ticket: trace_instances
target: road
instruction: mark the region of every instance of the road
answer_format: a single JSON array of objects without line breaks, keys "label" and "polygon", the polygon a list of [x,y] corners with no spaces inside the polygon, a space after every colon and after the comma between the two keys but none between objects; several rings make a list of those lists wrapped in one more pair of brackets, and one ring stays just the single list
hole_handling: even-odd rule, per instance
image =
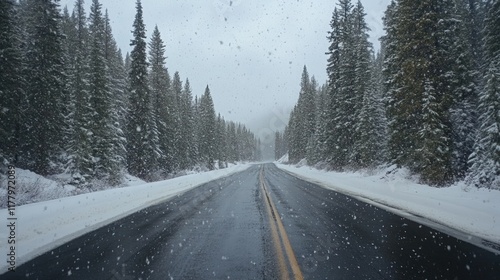
[{"label": "road", "polygon": [[372,279],[498,279],[500,272],[500,256],[430,228],[344,195],[298,179],[270,164],[252,166],[247,170],[203,185],[167,201],[150,207],[73,240],[18,267],[15,273],[0,274],[0,279]]}]

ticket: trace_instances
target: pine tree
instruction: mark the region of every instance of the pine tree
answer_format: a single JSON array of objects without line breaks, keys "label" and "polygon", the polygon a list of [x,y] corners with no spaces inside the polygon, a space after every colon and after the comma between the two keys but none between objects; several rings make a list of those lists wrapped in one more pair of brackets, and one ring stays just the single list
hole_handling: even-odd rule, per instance
[{"label": "pine tree", "polygon": [[282,138],[281,133],[278,131],[276,131],[274,137],[274,158],[275,160],[279,160],[282,156],[281,152]]},{"label": "pine tree", "polygon": [[[468,170],[468,158],[473,151],[474,137],[476,134],[476,125],[477,116],[476,111],[478,94],[477,75],[473,59],[474,55],[474,43],[470,39],[474,28],[472,25],[472,19],[466,4],[463,0],[455,1],[455,8],[453,14],[456,19],[456,23],[452,29],[454,40],[453,48],[450,53],[453,57],[451,61],[453,68],[452,75],[450,75],[453,98],[453,103],[450,111],[450,115],[452,132],[452,161],[453,173],[456,179],[460,179],[464,178]],[[472,6],[474,6],[474,1],[470,1]]]},{"label": "pine tree", "polygon": [[[311,141],[310,154],[308,157],[308,163],[312,164],[316,164],[322,161],[326,160],[326,147],[325,147],[327,131],[327,118],[329,114],[329,100],[328,89],[327,85],[323,85],[317,90],[316,102],[316,106],[315,131]],[[286,142],[284,145],[286,146]]]},{"label": "pine tree", "polygon": [[75,4],[71,18],[65,20],[63,26],[66,33],[66,42],[67,59],[66,63],[68,74],[68,90],[71,100],[66,106],[71,107],[72,113],[70,131],[70,139],[66,148],[69,158],[67,165],[68,170],[72,176],[72,183],[81,186],[85,185],[93,174],[93,163],[91,143],[92,131],[90,126],[92,117],[92,111],[90,101],[90,86],[89,82],[90,78],[89,57],[89,37],[86,16],[84,9],[84,0],[77,0]]},{"label": "pine tree", "polygon": [[122,171],[126,165],[126,140],[124,132],[126,120],[127,92],[127,73],[126,73],[121,52],[118,48],[111,29],[110,22],[107,10],[104,17],[105,36],[104,41],[104,57],[106,61],[107,77],[110,90],[110,112],[109,127],[111,136],[110,141],[112,148],[110,163],[111,163],[108,181],[114,185],[120,183],[122,179]]},{"label": "pine tree", "polygon": [[65,64],[65,71],[67,75],[67,79],[66,88],[68,99],[65,104],[65,108],[67,112],[65,112],[67,127],[67,131],[64,132],[64,148],[67,157],[66,166],[66,171],[69,171],[67,163],[72,160],[69,160],[73,137],[75,102],[71,97],[72,91],[72,87],[74,63],[74,52],[77,32],[75,22],[69,12],[66,5],[63,10],[60,25],[62,34],[64,35],[63,46],[63,53]]},{"label": "pine tree", "polygon": [[500,64],[500,1],[496,0],[492,2],[485,19],[484,40],[484,52],[486,56],[486,61],[490,61],[486,79],[486,86],[480,94],[478,106],[479,117],[478,121],[479,125],[479,129],[474,146],[474,153],[470,156],[471,170],[469,177],[469,181],[478,187],[483,187],[496,189],[500,189],[500,180],[498,179],[500,174]]},{"label": "pine tree", "polygon": [[206,166],[209,170],[213,170],[215,168],[214,163],[216,156],[215,150],[216,144],[216,117],[215,113],[214,106],[210,93],[209,87],[207,86],[204,93],[200,99],[200,113],[199,111],[200,120],[199,142],[200,148],[199,149],[201,162],[207,165]]},{"label": "pine tree", "polygon": [[299,98],[297,103],[296,110],[293,120],[292,126],[295,128],[293,137],[294,141],[292,152],[289,159],[293,162],[297,162],[306,157],[306,151],[308,143],[314,131],[315,107],[314,90],[312,86],[306,66],[304,66],[301,78]]},{"label": "pine tree", "polygon": [[[325,123],[324,128],[324,141],[325,161],[330,162],[337,158],[340,151],[338,132],[339,128],[338,124],[336,120],[337,116],[337,92],[340,88],[339,79],[340,81],[340,67],[341,61],[340,57],[341,39],[340,14],[336,6],[334,10],[330,24],[331,30],[328,37],[330,44],[327,54],[329,55],[327,62],[328,86],[327,90],[328,94],[327,99],[327,103],[326,116],[324,116]],[[286,135],[289,135],[291,127],[288,127]],[[288,141],[292,140],[287,137]]]},{"label": "pine tree", "polygon": [[[360,3],[354,8],[350,0],[340,0],[337,9],[335,9],[331,23],[332,30],[329,37],[330,43],[327,70],[329,81],[329,114],[326,127],[326,149],[329,161],[333,168],[340,170],[350,165],[356,165],[357,158],[355,144],[358,117],[362,104],[364,77],[366,69],[366,55],[369,51],[367,44],[362,41],[366,39],[366,25],[363,20],[364,14]],[[356,79],[362,79],[363,83],[357,83]]]},{"label": "pine tree", "polygon": [[365,21],[365,15],[364,8],[359,0],[352,12],[353,24],[354,58],[354,83],[352,95],[354,107],[350,110],[356,111],[355,120],[355,126],[354,135],[350,136],[354,143],[352,151],[350,153],[350,157],[349,161],[351,165],[358,166],[362,164],[361,160],[360,147],[365,143],[360,135],[364,132],[360,126],[360,124],[363,120],[361,116],[362,111],[365,105],[369,106],[367,102],[369,103],[367,95],[373,94],[373,92],[369,92],[371,82],[371,69],[372,46],[368,39],[369,37],[368,33],[370,30]]},{"label": "pine tree", "polygon": [[233,163],[239,161],[238,152],[238,143],[236,133],[236,124],[233,122],[229,122],[227,126],[227,140],[228,146],[227,157],[228,161],[233,162]]},{"label": "pine tree", "polygon": [[184,155],[184,144],[182,122],[182,108],[181,104],[182,88],[183,87],[179,72],[177,70],[174,74],[172,81],[172,88],[171,95],[170,99],[172,104],[171,111],[172,109],[172,117],[173,141],[173,160],[174,168],[177,170],[181,168],[181,160]]},{"label": "pine tree", "polygon": [[167,155],[172,152],[172,146],[171,144],[173,136],[169,131],[168,124],[171,120],[169,109],[169,95],[170,79],[165,67],[165,46],[161,38],[161,36],[157,26],[155,26],[149,45],[149,59],[150,69],[149,80],[153,103],[153,110],[156,116],[156,125],[158,129],[160,150],[162,151],[159,161],[161,168],[168,172],[172,171],[172,167],[170,162],[172,158]]},{"label": "pine tree", "polygon": [[[473,69],[476,75],[485,71],[484,67],[485,63],[485,58],[483,51],[482,41],[484,25],[484,19],[486,16],[486,3],[490,1],[478,0],[457,0],[456,2],[458,7],[459,13],[463,18],[466,27],[461,27],[463,31],[468,32],[468,44],[471,48],[470,53],[472,57]],[[460,6],[466,6],[466,11],[465,16],[463,11],[460,11]],[[476,76],[476,84],[479,84],[481,79]]]},{"label": "pine tree", "polygon": [[290,120],[289,118],[288,128],[289,128],[287,137],[289,144],[289,151],[288,149],[289,157],[289,161],[292,163],[297,163],[301,159],[300,156],[303,151],[299,150],[301,149],[300,133],[301,125],[299,117],[299,110],[296,104],[290,114]]},{"label": "pine tree", "polygon": [[127,159],[128,169],[131,174],[143,179],[147,179],[157,168],[157,159],[159,158],[158,133],[155,123],[155,115],[151,108],[151,99],[150,90],[148,84],[148,66],[146,58],[145,26],[143,20],[142,6],[140,0],[137,0],[136,5],[137,10],[133,26],[134,28],[133,32],[134,38],[131,42],[133,49],[130,55],[130,70],[129,74],[130,84],[130,92],[127,123],[127,150],[128,154]]},{"label": "pine tree", "polygon": [[22,105],[25,101],[24,92],[24,80],[22,74],[21,42],[18,36],[19,29],[16,26],[17,17],[15,1],[11,0],[0,1],[0,103],[0,118],[2,121],[0,123],[0,166],[10,163],[17,164],[20,147],[21,132],[23,123],[25,121],[22,117]]},{"label": "pine tree", "polygon": [[423,183],[436,184],[441,185],[447,182],[449,174],[449,158],[443,155],[449,153],[449,143],[446,142],[450,139],[445,134],[446,129],[438,116],[441,109],[438,102],[439,94],[429,79],[426,79],[424,86],[422,112],[422,126],[418,135],[421,142],[420,144],[422,148],[418,149],[419,162]]},{"label": "pine tree", "polygon": [[[124,62],[124,66],[127,74],[127,78],[131,77],[130,76],[131,66],[131,59],[130,54],[128,51],[125,56]],[[128,82],[129,84],[129,81]]]},{"label": "pine tree", "polygon": [[435,185],[442,185],[450,181],[452,177],[451,162],[451,123],[449,114],[452,100],[450,76],[453,72],[450,53],[453,45],[453,40],[450,32],[453,28],[454,20],[451,16],[453,7],[451,1],[446,0],[434,1],[414,1],[400,0],[397,6],[398,16],[394,18],[394,14],[389,14],[392,17],[385,20],[391,24],[388,28],[392,42],[385,40],[388,46],[386,50],[389,60],[388,68],[390,91],[390,96],[388,109],[390,121],[390,145],[393,155],[394,162],[422,175],[422,181]]},{"label": "pine tree", "polygon": [[392,0],[388,6],[383,17],[384,27],[386,34],[380,39],[381,43],[381,51],[383,62],[382,70],[384,105],[386,107],[387,125],[388,133],[392,137],[387,136],[387,159],[390,164],[400,164],[402,161],[402,148],[401,143],[409,143],[401,141],[396,137],[403,135],[392,132],[405,125],[400,119],[392,118],[396,113],[398,108],[396,105],[399,98],[399,86],[396,78],[399,72],[399,57],[397,52],[398,40],[397,31],[398,11],[397,13],[398,6],[396,1]]},{"label": "pine tree", "polygon": [[387,131],[386,127],[385,110],[382,92],[383,91],[381,83],[382,59],[380,54],[372,63],[371,72],[372,76],[370,82],[370,88],[365,91],[363,98],[363,105],[359,117],[358,133],[359,137],[356,148],[359,155],[359,167],[372,168],[385,162],[386,142],[386,135]]},{"label": "pine tree", "polygon": [[[176,95],[178,98],[178,109],[179,133],[181,136],[181,141],[178,142],[179,164],[180,169],[186,169],[190,166],[191,162],[191,157],[190,153],[192,152],[191,144],[193,140],[192,138],[193,134],[192,111],[192,95],[190,86],[188,78],[185,82],[184,87],[178,96]],[[178,84],[179,85],[183,85],[179,82],[175,82],[176,88]]]},{"label": "pine tree", "polygon": [[341,169],[347,165],[349,158],[349,149],[352,143],[350,138],[353,134],[354,127],[351,126],[352,104],[351,104],[352,83],[351,79],[353,78],[352,67],[347,63],[354,62],[349,59],[350,51],[353,47],[350,41],[351,30],[350,15],[352,9],[352,5],[350,1],[341,1],[338,5],[339,9],[335,9],[331,23],[332,30],[330,34],[329,60],[328,58],[327,72],[329,77],[330,113],[328,119],[327,132],[328,130],[327,146],[328,160],[334,168]]},{"label": "pine tree", "polygon": [[28,26],[25,39],[28,43],[26,47],[26,74],[29,78],[26,87],[27,98],[30,105],[26,117],[28,130],[26,136],[26,149],[30,151],[27,160],[29,168],[38,174],[45,175],[60,171],[59,157],[62,153],[64,125],[63,104],[65,97],[65,83],[66,77],[62,43],[63,39],[59,25],[60,17],[57,1],[47,1],[35,0],[27,2],[28,10]]},{"label": "pine tree", "polygon": [[183,105],[182,121],[183,125],[182,125],[186,148],[185,149],[185,168],[187,168],[194,165],[196,161],[196,155],[195,134],[194,111],[193,104],[193,100],[191,88],[189,80],[187,78],[184,84],[184,88],[182,94],[182,107]]},{"label": "pine tree", "polygon": [[226,123],[223,117],[221,117],[220,112],[217,117],[216,124],[216,131],[215,135],[216,139],[215,143],[216,147],[215,149],[216,151],[216,158],[218,162],[218,169],[221,169],[226,167],[227,156],[226,155],[226,148],[227,146],[226,141],[227,137],[226,132]]},{"label": "pine tree", "polygon": [[89,25],[89,36],[90,50],[89,54],[90,84],[90,104],[93,109],[91,126],[93,154],[94,163],[93,167],[94,177],[99,179],[109,176],[116,177],[119,170],[117,163],[113,161],[114,144],[115,136],[112,134],[117,131],[113,128],[112,117],[112,94],[110,88],[109,78],[105,53],[107,47],[105,43],[110,43],[106,39],[105,21],[102,12],[102,7],[98,0],[93,0],[90,10]]},{"label": "pine tree", "polygon": [[450,77],[454,74],[452,66],[453,60],[450,53],[453,49],[453,39],[451,32],[456,21],[453,17],[453,5],[452,0],[442,0],[435,3],[421,3],[421,9],[426,12],[417,25],[422,29],[423,36],[416,39],[423,41],[418,43],[423,52],[417,54],[422,55],[415,61],[420,77],[416,78],[424,80],[420,81],[421,99],[420,103],[422,114],[418,135],[418,168],[422,180],[427,183],[440,186],[451,181],[452,177],[451,158],[451,124],[449,112],[453,101],[453,94]]},{"label": "pine tree", "polygon": [[200,113],[200,106],[198,96],[195,96],[193,104],[193,138],[194,136],[193,144],[193,148],[194,154],[192,159],[195,166],[199,164],[201,156],[200,155],[200,137],[201,135],[200,130],[201,126]]},{"label": "pine tree", "polygon": [[413,73],[412,70],[408,69],[409,63],[406,63],[406,68],[400,68],[403,64],[403,58],[408,57],[413,57],[413,46],[409,43],[403,45],[404,42],[409,42],[408,36],[416,30],[414,24],[416,19],[413,13],[416,7],[407,5],[411,4],[417,5],[419,3],[408,1],[402,7],[399,0],[397,3],[393,1],[388,7],[384,20],[387,35],[383,38],[382,43],[385,55],[384,68],[385,83],[388,100],[387,109],[387,113],[389,120],[389,147],[391,162],[400,166],[409,166],[415,162],[416,141],[416,137],[408,137],[408,135],[416,135],[419,121],[417,118],[420,114],[416,105],[420,102],[418,96],[408,94],[410,85],[403,80],[405,73]]}]

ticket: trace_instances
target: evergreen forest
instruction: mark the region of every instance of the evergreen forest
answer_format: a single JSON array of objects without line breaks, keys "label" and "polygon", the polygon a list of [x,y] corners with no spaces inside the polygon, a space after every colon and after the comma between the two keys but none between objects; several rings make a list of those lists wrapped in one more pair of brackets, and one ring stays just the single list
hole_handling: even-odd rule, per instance
[{"label": "evergreen forest", "polygon": [[500,189],[500,0],[393,0],[387,8],[383,19],[385,34],[380,40],[381,48],[376,53],[369,39],[364,7],[359,1],[339,0],[333,12],[328,33],[327,68],[328,80],[322,86],[310,76],[305,65],[300,82],[300,94],[285,130],[275,134],[275,156],[277,160],[288,153],[289,162],[296,163],[305,159],[308,164],[339,171],[367,169],[383,166],[406,168],[412,173],[418,175],[422,183],[440,187],[462,180],[471,185],[483,188]]},{"label": "evergreen forest", "polygon": [[242,124],[226,120],[215,112],[212,94],[208,85],[203,93],[194,96],[188,79],[182,80],[178,72],[169,73],[166,64],[165,46],[158,27],[154,28],[151,37],[147,38],[141,2],[136,1],[136,12],[131,35],[131,52],[123,55],[114,38],[108,14],[99,0],[91,0],[90,12],[84,10],[84,0],[76,0],[71,13],[65,6],[62,10],[56,0],[1,0],[0,8],[0,166],[10,165],[29,170],[41,175],[68,174],[72,185],[82,188],[92,189],[95,180],[111,185],[119,185],[127,173],[147,181],[165,179],[185,170],[195,169],[208,170],[226,167],[229,162],[260,160],[260,140]]}]

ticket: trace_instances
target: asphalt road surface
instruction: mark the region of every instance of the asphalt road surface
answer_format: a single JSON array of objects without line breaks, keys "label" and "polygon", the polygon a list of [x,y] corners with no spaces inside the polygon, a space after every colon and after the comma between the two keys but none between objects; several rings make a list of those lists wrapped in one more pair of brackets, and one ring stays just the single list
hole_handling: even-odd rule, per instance
[{"label": "asphalt road surface", "polygon": [[0,275],[0,279],[262,279],[500,279],[500,256],[461,240],[355,199],[296,178],[270,164],[252,166],[247,170],[203,185],[167,201],[150,207],[73,240],[18,267],[16,271]]}]

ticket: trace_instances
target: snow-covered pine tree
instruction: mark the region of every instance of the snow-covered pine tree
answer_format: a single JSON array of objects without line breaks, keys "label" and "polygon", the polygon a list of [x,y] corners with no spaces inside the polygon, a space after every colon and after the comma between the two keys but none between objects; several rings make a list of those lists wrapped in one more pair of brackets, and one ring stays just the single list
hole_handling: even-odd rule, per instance
[{"label": "snow-covered pine tree", "polygon": [[314,93],[306,66],[304,66],[301,78],[299,98],[297,102],[295,114],[293,120],[294,134],[292,137],[294,140],[293,148],[290,157],[290,161],[297,162],[306,157],[307,146],[310,138],[314,132],[315,106],[315,99]]},{"label": "snow-covered pine tree", "polygon": [[130,55],[130,70],[129,74],[130,92],[127,122],[127,159],[128,169],[131,174],[142,179],[147,179],[158,168],[157,161],[159,157],[158,132],[155,123],[155,116],[151,106],[151,96],[148,81],[148,65],[146,55],[145,29],[141,1],[137,0],[136,5],[136,14],[133,26],[133,33],[134,37],[131,42],[133,49]]},{"label": "snow-covered pine tree", "polygon": [[[29,107],[27,91],[28,84],[27,81],[27,77],[29,77],[29,70],[27,67],[27,62],[26,55],[28,51],[28,32],[30,21],[30,16],[31,14],[30,9],[31,5],[28,5],[27,0],[19,0],[14,7],[15,17],[17,32],[16,31],[19,52],[21,57],[18,65],[23,84],[22,86],[23,94],[20,98],[19,108],[22,118],[20,121],[19,131],[20,135],[26,135],[29,129],[28,122],[25,118],[26,118],[29,111]],[[30,168],[30,155],[29,144],[30,140],[25,137],[18,137],[19,140],[18,144],[16,166],[27,169]],[[11,41],[13,44],[15,41]]]},{"label": "snow-covered pine tree", "polygon": [[327,138],[327,152],[331,166],[336,169],[342,169],[349,164],[353,147],[357,116],[360,106],[357,101],[361,100],[354,93],[356,63],[354,59],[355,55],[355,39],[353,31],[353,18],[352,16],[353,6],[350,0],[341,0],[338,4],[338,9],[335,9],[331,23],[329,54],[327,69],[329,80],[330,105],[327,128],[328,133]]},{"label": "snow-covered pine tree", "polygon": [[215,140],[216,148],[216,158],[218,162],[218,167],[219,169],[227,167],[226,166],[226,161],[227,156],[226,155],[227,151],[226,150],[227,146],[226,142],[227,138],[226,131],[226,123],[223,117],[219,113],[217,117],[216,124],[216,142]]},{"label": "snow-covered pine tree", "polygon": [[[131,59],[130,54],[128,51],[125,55],[124,64],[125,70],[127,74],[127,81],[130,77],[131,65]],[[129,81],[126,83],[128,84],[131,82]]]},{"label": "snow-covered pine tree", "polygon": [[194,139],[193,144],[195,153],[192,159],[193,160],[193,164],[196,165],[200,163],[201,162],[200,149],[200,127],[201,123],[200,118],[200,107],[198,95],[194,97],[193,108],[193,135]]},{"label": "snow-covered pine tree", "polygon": [[318,107],[318,100],[320,96],[318,91],[319,87],[317,82],[314,76],[312,76],[310,82],[310,88],[311,92],[310,97],[311,101],[308,101],[307,110],[313,112],[308,115],[308,119],[306,120],[307,126],[306,128],[308,132],[307,138],[306,153],[306,158],[309,164],[316,163],[319,159],[316,154],[318,142],[319,142],[318,135],[317,131],[318,127],[317,125],[318,117],[321,113]]},{"label": "snow-covered pine tree", "polygon": [[237,145],[238,149],[237,151],[239,160],[241,161],[245,160],[245,151],[244,132],[244,128],[242,124],[240,123],[239,122],[237,126],[236,133]]},{"label": "snow-covered pine tree", "polygon": [[384,15],[383,20],[385,35],[380,38],[381,46],[381,53],[383,61],[382,70],[383,84],[384,88],[385,96],[391,96],[393,91],[397,89],[397,85],[395,83],[395,78],[398,72],[397,66],[399,62],[396,50],[398,45],[396,24],[397,22],[397,10],[398,6],[396,1],[392,0],[388,6],[386,10]]},{"label": "snow-covered pine tree", "polygon": [[289,157],[289,161],[292,163],[297,163],[300,159],[301,154],[300,147],[301,147],[300,136],[301,123],[300,122],[298,106],[296,104],[290,114],[290,117],[288,125],[288,131],[287,138],[289,145],[289,151],[288,149]]},{"label": "snow-covered pine tree", "polygon": [[337,133],[338,129],[337,124],[335,121],[336,115],[336,107],[335,109],[337,95],[337,91],[340,87],[339,83],[340,75],[339,69],[340,67],[340,54],[341,40],[340,17],[339,11],[336,6],[332,15],[332,19],[330,22],[331,31],[328,32],[328,38],[330,45],[327,54],[329,56],[327,60],[328,88],[327,90],[328,94],[328,102],[326,111],[328,115],[324,117],[325,123],[324,137],[325,157],[325,161],[332,162],[338,153],[339,149]]},{"label": "snow-covered pine tree", "polygon": [[[329,105],[330,99],[328,93],[328,86],[325,84],[318,89],[316,99],[316,109],[315,130],[314,134],[312,138],[312,150],[310,155],[308,158],[308,163],[313,164],[326,160],[326,144],[325,146],[327,131],[326,127],[327,123],[327,118],[329,114]],[[286,152],[286,148],[285,150],[284,155]]]},{"label": "snow-covered pine tree", "polygon": [[73,49],[75,48],[76,36],[76,26],[74,21],[68,10],[67,6],[65,6],[62,13],[60,27],[61,25],[61,31],[64,36],[63,45],[63,53],[65,64],[65,71],[67,75],[66,89],[68,98],[65,108],[68,111],[64,113],[66,117],[67,129],[64,134],[64,148],[66,159],[66,170],[68,173],[68,163],[71,162],[69,155],[70,153],[73,138],[74,120],[74,109],[75,103],[71,96],[72,90],[72,86],[74,62],[72,62],[74,56]]},{"label": "snow-covered pine tree", "polygon": [[199,143],[200,147],[200,161],[205,164],[208,169],[212,170],[215,168],[214,163],[216,156],[215,152],[216,142],[216,118],[213,101],[211,96],[209,87],[207,86],[203,95],[201,96],[200,101],[199,113],[200,119]]},{"label": "snow-covered pine tree", "polygon": [[185,145],[183,137],[182,129],[182,114],[181,105],[182,87],[183,87],[179,72],[177,70],[174,74],[172,81],[171,101],[169,102],[173,105],[171,108],[172,112],[172,116],[173,140],[173,165],[175,170],[179,170],[181,165],[181,159],[183,156],[183,146]]},{"label": "snow-covered pine tree", "polygon": [[58,1],[50,1],[35,0],[26,2],[28,10],[26,36],[25,41],[27,45],[25,50],[27,82],[26,91],[29,106],[26,115],[27,124],[26,140],[27,157],[28,167],[38,174],[45,175],[61,171],[61,166],[59,162],[63,149],[63,134],[66,130],[65,126],[64,106],[63,102],[67,93],[65,89],[66,78],[62,40],[64,39],[60,29],[60,17]]},{"label": "snow-covered pine tree", "polygon": [[184,88],[182,93],[183,117],[182,119],[183,125],[182,124],[186,147],[186,151],[185,158],[186,160],[184,169],[195,165],[196,161],[196,154],[197,154],[195,142],[195,125],[193,99],[192,92],[189,80],[187,78],[184,84]]},{"label": "snow-covered pine tree", "polygon": [[[178,142],[179,162],[179,169],[187,169],[190,165],[190,146],[192,139],[192,95],[190,86],[188,78],[185,83],[183,88],[178,97],[178,110],[179,132],[181,136],[182,141]],[[181,85],[183,83],[178,83]]]},{"label": "snow-covered pine tree", "polygon": [[407,166],[412,165],[415,161],[416,137],[408,137],[408,135],[416,135],[419,121],[417,118],[420,114],[416,104],[419,104],[421,98],[410,93],[411,85],[404,80],[409,74],[414,72],[409,61],[403,66],[403,58],[412,57],[414,42],[410,42],[409,36],[415,31],[415,23],[417,19],[413,12],[417,7],[417,2],[407,1],[403,3],[392,1],[385,13],[384,21],[386,33],[382,40],[382,46],[384,50],[385,57],[384,64],[384,71],[387,100],[387,111],[389,126],[389,149],[391,162],[400,166]]},{"label": "snow-covered pine tree", "polygon": [[372,168],[385,162],[387,134],[385,111],[381,73],[382,69],[382,57],[379,55],[372,61],[370,87],[365,92],[363,98],[363,105],[359,117],[357,153],[359,153],[359,167]]},{"label": "snow-covered pine tree", "polygon": [[70,107],[72,111],[71,117],[70,136],[66,149],[68,156],[68,161],[67,165],[68,171],[72,176],[72,184],[83,186],[90,179],[93,174],[93,164],[91,142],[92,133],[91,130],[92,109],[90,103],[90,86],[89,82],[90,78],[89,57],[89,36],[86,16],[83,0],[77,0],[70,19],[63,18],[63,29],[65,32],[66,66],[68,73],[68,81],[67,86],[71,101],[66,106]]},{"label": "snow-covered pine tree", "polygon": [[357,159],[355,145],[357,121],[362,104],[363,96],[360,92],[360,85],[356,83],[357,76],[364,80],[361,76],[365,74],[359,65],[366,64],[361,56],[366,54],[367,43],[361,43],[365,38],[363,23],[363,13],[361,3],[354,7],[350,0],[340,0],[334,12],[330,24],[332,29],[329,33],[330,48],[327,54],[329,55],[327,67],[329,90],[329,114],[326,119],[326,136],[325,134],[327,160],[333,168],[341,170],[350,165],[354,167]]},{"label": "snow-covered pine tree", "polygon": [[453,180],[453,175],[451,163],[452,149],[452,130],[450,116],[450,110],[453,99],[452,78],[455,74],[453,70],[454,58],[451,54],[453,50],[454,40],[452,33],[456,21],[453,17],[453,0],[440,0],[427,3],[422,2],[420,7],[424,13],[417,23],[418,28],[422,28],[423,36],[417,39],[422,52],[418,52],[417,67],[420,72],[418,79],[424,80],[423,85],[422,99],[420,104],[422,113],[418,142],[419,172],[423,181],[432,185],[441,186]]},{"label": "snow-covered pine tree", "polygon": [[489,1],[481,0],[456,0],[457,6],[466,6],[467,13],[466,14],[465,23],[467,26],[463,31],[469,32],[468,37],[469,44],[471,48],[472,62],[474,67],[473,67],[476,72],[476,83],[480,86],[483,79],[481,79],[482,75],[478,75],[479,73],[482,74],[487,70],[484,66],[486,61],[483,52],[483,47],[482,43],[483,39],[484,19],[486,16],[486,6]]},{"label": "snow-covered pine tree", "polygon": [[22,69],[21,44],[19,34],[20,29],[17,27],[17,22],[16,1],[12,0],[0,1],[0,103],[0,141],[0,168],[5,164],[17,164],[18,155],[20,150],[21,131],[24,120],[21,111],[22,105],[25,101],[24,94],[24,81],[22,73]]},{"label": "snow-covered pine tree", "polygon": [[[476,134],[477,116],[476,112],[478,95],[477,72],[475,68],[473,43],[470,39],[473,31],[472,16],[464,0],[455,1],[453,14],[456,19],[452,29],[454,41],[453,48],[451,52],[453,66],[451,78],[451,82],[453,98],[453,103],[450,111],[450,115],[452,131],[452,164],[454,179],[460,179],[464,178],[468,170],[468,158],[473,150],[474,138]],[[475,6],[475,1],[470,1],[471,8]]]},{"label": "snow-covered pine tree", "polygon": [[397,8],[398,14],[394,22],[395,26],[387,28],[395,31],[393,45],[385,50],[392,63],[390,71],[395,71],[395,75],[389,78],[392,88],[390,92],[389,106],[390,128],[390,145],[396,163],[422,175],[422,180],[430,184],[441,185],[451,180],[451,128],[449,114],[451,101],[450,82],[451,66],[449,53],[453,43],[450,30],[453,21],[452,17],[451,2],[447,0],[433,1],[419,1],[399,0]]},{"label": "snow-covered pine tree", "polygon": [[367,139],[362,140],[361,134],[364,133],[361,123],[366,116],[361,115],[364,106],[370,106],[369,103],[374,103],[369,99],[374,97],[368,97],[365,95],[373,95],[373,87],[371,77],[373,68],[371,67],[372,59],[372,46],[368,39],[370,30],[365,21],[366,14],[363,6],[359,0],[352,11],[353,28],[354,62],[354,82],[352,94],[352,103],[354,107],[350,109],[355,112],[354,119],[354,124],[355,128],[354,133],[351,137],[351,141],[354,142],[353,148],[350,152],[350,156],[349,161],[350,165],[356,167],[362,165],[361,147],[365,144]]},{"label": "snow-covered pine tree", "polygon": [[228,161],[233,162],[239,161],[238,152],[238,145],[236,133],[236,125],[234,122],[230,121],[227,125],[227,130],[226,128],[227,134],[227,142],[228,146],[227,157]]},{"label": "snow-covered pine tree", "polygon": [[108,180],[112,185],[118,184],[122,179],[122,171],[126,165],[126,140],[125,136],[126,110],[128,100],[127,89],[127,74],[124,67],[123,60],[120,49],[118,49],[116,42],[113,36],[107,9],[104,16],[105,33],[104,44],[104,56],[106,61],[107,77],[110,89],[110,102],[111,106],[110,113],[110,128],[112,148],[111,169]]},{"label": "snow-covered pine tree", "polygon": [[486,79],[486,86],[479,95],[478,108],[479,117],[478,121],[479,127],[478,132],[474,146],[474,151],[470,158],[471,170],[468,180],[477,187],[482,187],[496,189],[500,189],[500,87],[500,0],[492,1],[485,20],[484,37],[484,51],[486,58],[489,62]]},{"label": "snow-covered pine tree", "polygon": [[310,141],[311,137],[314,133],[315,128],[314,123],[315,125],[316,103],[316,99],[315,101],[317,83],[313,75],[309,80],[309,75],[306,67],[304,64],[303,72],[301,80],[301,90],[300,94],[302,97],[302,101],[300,105],[301,109],[300,109],[302,117],[301,123],[302,123],[301,144],[304,152],[303,158],[305,158],[305,152],[307,149],[308,142]]},{"label": "snow-covered pine tree", "polygon": [[282,156],[281,151],[282,140],[282,136],[280,132],[278,131],[276,131],[274,137],[274,156],[275,160],[279,160]]},{"label": "snow-covered pine tree", "polygon": [[172,159],[167,156],[172,152],[171,144],[173,135],[169,133],[168,124],[171,120],[169,109],[169,96],[170,78],[167,77],[168,73],[165,66],[165,46],[164,44],[157,26],[155,26],[149,45],[149,66],[150,64],[149,81],[152,98],[152,104],[153,110],[156,116],[156,125],[158,129],[159,137],[159,145],[162,152],[159,162],[161,169],[166,171],[167,173],[172,171],[170,160]]},{"label": "snow-covered pine tree", "polygon": [[118,178],[119,167],[114,160],[114,143],[116,130],[113,126],[112,109],[112,97],[105,54],[106,48],[106,31],[105,20],[102,11],[102,6],[99,0],[92,0],[89,19],[89,66],[90,72],[89,79],[90,103],[93,110],[91,121],[91,137],[93,161],[93,174],[95,178],[101,179],[110,176],[114,178]]},{"label": "snow-covered pine tree", "polygon": [[439,103],[439,92],[434,88],[433,83],[430,79],[426,78],[424,85],[424,91],[422,95],[422,125],[418,133],[419,141],[418,157],[419,157],[420,172],[422,176],[422,182],[434,185],[442,185],[448,181],[450,176],[449,163],[449,149],[449,139],[446,135],[446,128],[439,118],[441,109]]},{"label": "snow-covered pine tree", "polygon": [[255,144],[255,138],[253,134],[243,125],[241,125],[241,132],[240,136],[241,146],[241,156],[242,160],[249,161],[254,159],[254,155],[256,147]]}]

